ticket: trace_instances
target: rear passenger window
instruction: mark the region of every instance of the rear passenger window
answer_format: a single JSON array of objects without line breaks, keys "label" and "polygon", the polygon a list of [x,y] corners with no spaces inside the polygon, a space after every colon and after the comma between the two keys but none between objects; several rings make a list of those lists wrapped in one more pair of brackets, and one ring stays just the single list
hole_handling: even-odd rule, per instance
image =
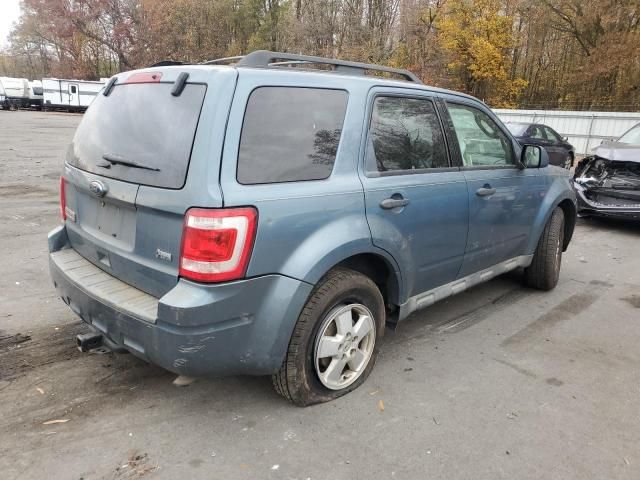
[{"label": "rear passenger window", "polygon": [[472,167],[505,166],[515,165],[515,159],[510,139],[502,131],[490,116],[481,110],[465,105],[447,103],[448,110],[455,130],[463,160],[464,166]]},{"label": "rear passenger window", "polygon": [[347,104],[347,95],[346,91],[310,88],[276,87],[261,87],[251,93],[245,113],[238,156],[237,179],[240,184],[258,184],[299,181],[318,180],[328,178],[332,171],[341,135]]},{"label": "rear passenger window", "polygon": [[380,96],[375,99],[369,132],[366,159],[366,169],[373,172],[402,171],[445,167],[449,166],[443,134],[434,105],[430,100],[413,98]]}]

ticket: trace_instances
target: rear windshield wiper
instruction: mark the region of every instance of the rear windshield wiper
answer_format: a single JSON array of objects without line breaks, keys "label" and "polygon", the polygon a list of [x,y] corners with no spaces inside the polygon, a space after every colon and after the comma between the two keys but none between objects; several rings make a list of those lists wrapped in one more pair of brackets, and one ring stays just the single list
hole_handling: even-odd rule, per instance
[{"label": "rear windshield wiper", "polygon": [[105,168],[110,168],[111,165],[119,165],[128,166],[134,168],[144,169],[154,171],[160,171],[160,169],[129,160],[127,160],[117,156],[109,154],[105,154],[101,157],[110,164],[98,164],[98,166]]}]

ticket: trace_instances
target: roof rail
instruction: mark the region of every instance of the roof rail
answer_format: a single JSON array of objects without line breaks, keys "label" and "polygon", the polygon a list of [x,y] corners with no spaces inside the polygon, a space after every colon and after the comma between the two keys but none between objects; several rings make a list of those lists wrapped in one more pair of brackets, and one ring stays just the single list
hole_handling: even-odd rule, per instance
[{"label": "roof rail", "polygon": [[200,63],[200,65],[228,64],[237,63],[244,58],[244,56],[232,56],[230,57],[225,57],[217,59],[210,60]]},{"label": "roof rail", "polygon": [[[337,73],[343,73],[351,75],[363,75],[367,71],[385,72],[401,76],[408,81],[416,83],[422,83],[418,77],[410,71],[402,69],[398,69],[384,66],[319,57],[267,51],[265,50],[258,50],[240,58],[236,65],[246,67],[265,68],[304,63],[309,64],[320,64],[333,66]],[[231,57],[235,59],[239,57]]]}]

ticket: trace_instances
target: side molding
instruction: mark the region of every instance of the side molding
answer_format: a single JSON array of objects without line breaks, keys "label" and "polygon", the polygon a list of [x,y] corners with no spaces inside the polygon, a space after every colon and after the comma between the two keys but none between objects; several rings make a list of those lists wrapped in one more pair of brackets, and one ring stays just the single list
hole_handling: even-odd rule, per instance
[{"label": "side molding", "polygon": [[502,274],[520,267],[526,267],[530,265],[534,255],[523,255],[502,262],[488,268],[472,274],[439,287],[423,292],[408,299],[409,300],[400,306],[399,321],[405,319],[413,312],[427,307],[443,299],[461,292],[478,284],[482,283]]}]

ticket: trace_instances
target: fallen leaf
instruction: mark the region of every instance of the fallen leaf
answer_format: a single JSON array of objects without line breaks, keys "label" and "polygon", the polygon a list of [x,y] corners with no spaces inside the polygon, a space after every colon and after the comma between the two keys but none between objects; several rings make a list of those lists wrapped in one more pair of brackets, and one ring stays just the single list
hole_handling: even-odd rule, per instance
[{"label": "fallen leaf", "polygon": [[70,420],[68,419],[54,419],[56,420],[51,420],[43,422],[43,425],[59,424],[68,422]]},{"label": "fallen leaf", "polygon": [[39,387],[36,387],[36,389],[40,394],[44,395],[44,393],[45,393],[43,389]]},{"label": "fallen leaf", "polygon": [[378,407],[379,411],[383,412],[385,408],[383,400],[379,400],[378,405]]},{"label": "fallen leaf", "polygon": [[189,377],[182,375],[180,375],[174,379],[173,384],[180,387],[186,386],[190,385],[196,381],[196,378]]}]

